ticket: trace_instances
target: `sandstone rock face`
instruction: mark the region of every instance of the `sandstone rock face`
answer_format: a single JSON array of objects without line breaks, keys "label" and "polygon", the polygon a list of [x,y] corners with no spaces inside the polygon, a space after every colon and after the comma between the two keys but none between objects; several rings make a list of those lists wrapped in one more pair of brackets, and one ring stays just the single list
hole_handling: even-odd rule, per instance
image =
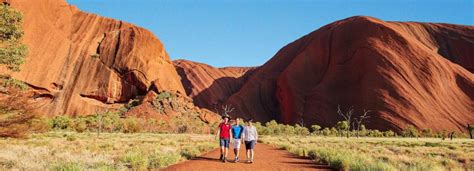
[{"label": "sandstone rock face", "polygon": [[24,28],[25,32],[24,41],[29,46],[29,54],[26,62],[19,73],[10,73],[4,70],[0,72],[11,74],[15,78],[26,82],[33,88],[49,92],[50,96],[49,102],[40,109],[44,113],[50,115],[66,114],[71,115],[79,115],[92,113],[99,109],[110,108],[115,108],[128,100],[137,96],[144,95],[150,90],[161,91],[169,91],[185,93],[179,77],[162,44],[152,33],[142,28],[120,21],[82,12],[62,0],[16,0],[11,2],[11,6],[21,11],[24,15]]},{"label": "sandstone rock face", "polygon": [[187,95],[193,99],[193,101],[197,106],[211,110],[215,110],[215,108],[219,108],[231,95],[237,92],[257,68],[253,67],[232,67],[216,68],[205,64],[184,60],[175,60],[173,62],[181,79]]},{"label": "sandstone rock face", "polygon": [[410,124],[418,128],[430,128],[436,131],[460,131],[465,129],[466,124],[474,122],[474,76],[473,72],[474,38],[474,27],[448,24],[385,22],[371,17],[351,17],[325,26],[291,43],[280,50],[275,56],[256,71],[237,93],[233,94],[226,103],[236,106],[235,115],[265,121],[273,119],[285,123],[304,123],[305,125],[318,124],[325,127],[334,126],[337,121],[342,119],[336,113],[338,104],[344,109],[353,105],[358,116],[364,108],[372,110],[369,121],[365,124],[369,128],[384,130],[390,129],[399,131]]},{"label": "sandstone rock face", "polygon": [[0,67],[0,74],[8,74],[27,83],[31,89],[24,97],[36,105],[41,113],[52,116],[61,114],[76,115],[90,114],[98,110],[120,107],[131,99],[143,96],[146,101],[126,114],[143,117],[168,118],[191,108],[205,122],[219,120],[218,116],[207,110],[202,110],[189,103],[185,96],[180,96],[185,103],[177,108],[171,106],[169,111],[158,112],[152,102],[160,92],[170,92],[189,96],[197,106],[212,110],[220,105],[231,104],[237,109],[231,115],[263,121],[275,120],[286,123],[318,124],[325,127],[332,127],[340,118],[336,112],[338,104],[344,108],[354,106],[357,116],[364,109],[372,110],[366,127],[374,129],[399,131],[408,125],[413,125],[418,128],[430,128],[436,131],[462,131],[467,123],[474,124],[474,27],[446,24],[403,22],[387,22],[368,17],[352,17],[329,24],[285,46],[268,62],[257,68],[234,67],[224,68],[215,68],[204,64],[181,60],[171,62],[162,44],[151,32],[128,23],[82,12],[62,0],[16,0],[10,2],[11,6],[24,13],[24,41],[29,47],[29,54],[26,62],[19,73],[12,73]]},{"label": "sandstone rock face", "polygon": [[185,118],[191,118],[192,121],[196,120],[201,121],[208,124],[213,123],[220,121],[220,116],[213,112],[206,109],[202,109],[195,106],[191,98],[184,95],[178,93],[176,94],[164,91],[159,94],[151,91],[144,96],[144,97],[139,105],[132,108],[123,114],[126,116],[133,116],[141,118],[151,118],[155,119],[169,122],[173,119],[180,120],[185,120]]}]

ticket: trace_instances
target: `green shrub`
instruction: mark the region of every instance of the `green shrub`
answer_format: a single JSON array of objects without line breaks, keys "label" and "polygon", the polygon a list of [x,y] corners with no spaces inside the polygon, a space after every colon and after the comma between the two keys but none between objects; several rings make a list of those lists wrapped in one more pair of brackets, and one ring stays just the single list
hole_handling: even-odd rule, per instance
[{"label": "green shrub", "polygon": [[304,136],[309,135],[310,132],[309,132],[308,128],[300,126],[301,125],[296,125],[294,128],[294,134],[296,135],[300,135]]},{"label": "green shrub", "polygon": [[148,168],[151,169],[163,168],[176,163],[181,160],[181,155],[174,153],[171,152],[167,153],[157,153],[155,152],[148,157],[149,165],[148,163]]},{"label": "green shrub", "polygon": [[190,159],[195,157],[199,155],[200,154],[199,150],[195,147],[185,147],[187,148],[183,148],[180,153],[181,155],[182,156],[187,159]]},{"label": "green shrub", "polygon": [[320,162],[327,163],[331,166],[343,170],[396,170],[390,165],[382,161],[376,161],[370,160],[370,157],[358,154],[353,153],[339,149],[321,148],[315,148],[317,149],[312,149],[308,151],[308,156],[311,158]]},{"label": "green shrub", "polygon": [[158,95],[156,99],[161,100],[170,99],[175,97],[174,94],[170,93],[171,92],[163,91],[165,92],[160,92]]},{"label": "green shrub", "polygon": [[403,130],[402,135],[405,137],[418,137],[419,135],[419,133],[417,129],[412,125],[409,125]]},{"label": "green shrub", "polygon": [[137,151],[133,150],[125,153],[125,154],[122,158],[122,162],[126,163],[126,165],[134,170],[146,170],[148,167],[148,159],[141,151]]},{"label": "green shrub", "polygon": [[73,135],[67,135],[66,138],[67,141],[74,141],[78,139]]},{"label": "green shrub", "polygon": [[[120,114],[116,112],[113,112],[107,111],[105,112],[99,113],[95,115],[95,121],[97,122],[101,121],[102,127],[103,130],[106,131],[111,132],[116,130],[120,130]],[[97,124],[99,124],[98,122]]]},{"label": "green shrub", "polygon": [[433,131],[431,129],[427,128],[428,129],[422,129],[421,134],[423,137],[433,137],[434,135]]},{"label": "green shrub", "polygon": [[71,128],[72,121],[70,117],[64,115],[61,115],[54,117],[51,121],[52,128],[55,129],[66,129]]},{"label": "green shrub", "polygon": [[327,128],[325,128],[320,132],[325,136],[327,136],[331,135],[331,130],[330,129],[326,127]]},{"label": "green shrub", "polygon": [[[262,135],[271,135],[267,128],[268,127],[263,126],[260,122],[255,122],[254,125],[258,131],[259,134]],[[216,125],[214,126],[212,127],[214,128],[218,126]]]},{"label": "green shrub", "polygon": [[131,99],[127,104],[126,103],[124,107],[128,110],[129,110],[134,107],[139,105],[140,103],[141,102],[137,99]]},{"label": "green shrub", "polygon": [[123,126],[122,131],[125,133],[136,133],[141,131],[142,130],[142,126],[141,126],[136,118],[127,118],[123,120]]},{"label": "green shrub", "polygon": [[384,131],[383,134],[384,137],[396,137],[396,133],[390,130],[388,131]]},{"label": "green shrub", "polygon": [[[346,121],[338,121],[336,125],[336,128],[340,134],[340,136],[344,136],[342,134],[345,132],[347,134],[349,134],[349,130],[350,126],[348,122]],[[348,136],[350,135],[346,135]]]},{"label": "green shrub", "polygon": [[441,144],[436,142],[425,142],[425,145],[423,146],[432,147],[437,147],[441,146]]},{"label": "green shrub", "polygon": [[83,170],[81,164],[73,162],[60,162],[58,163],[53,165],[51,169],[51,170],[56,171],[79,171]]},{"label": "green shrub", "polygon": [[98,163],[100,164],[94,166],[94,170],[95,169],[99,171],[113,171],[120,170],[118,169],[113,166],[101,163]]},{"label": "green shrub", "polygon": [[80,132],[80,133],[85,131],[89,128],[88,127],[86,119],[82,118],[77,118],[73,120],[72,129],[76,131],[76,132]]},{"label": "green shrub", "polygon": [[23,91],[28,89],[29,87],[25,82],[9,77],[5,80],[4,79],[3,86],[8,87],[12,87],[17,88]]},{"label": "green shrub", "polygon": [[368,130],[367,136],[372,137],[383,137],[384,136],[383,132],[382,132],[378,130]]},{"label": "green shrub", "polygon": [[210,150],[215,148],[214,144],[209,143],[207,144],[202,144],[197,146],[197,148],[200,154],[201,153],[206,152]]},{"label": "green shrub", "polygon": [[314,134],[318,134],[318,132],[321,128],[321,126],[317,125],[312,125],[311,128],[312,133]]},{"label": "green shrub", "polygon": [[39,133],[50,131],[50,130],[52,127],[51,122],[49,122],[49,120],[45,118],[33,118],[31,122],[31,126],[32,132]]},{"label": "green shrub", "polygon": [[100,55],[98,54],[92,54],[91,57],[94,58],[100,58]]}]

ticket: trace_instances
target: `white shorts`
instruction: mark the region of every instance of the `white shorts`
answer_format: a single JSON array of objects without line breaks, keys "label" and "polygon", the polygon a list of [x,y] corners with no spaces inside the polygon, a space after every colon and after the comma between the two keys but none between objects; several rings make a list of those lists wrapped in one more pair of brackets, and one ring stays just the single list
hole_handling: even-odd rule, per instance
[{"label": "white shorts", "polygon": [[240,149],[241,141],[241,139],[233,139],[232,144],[234,149]]}]

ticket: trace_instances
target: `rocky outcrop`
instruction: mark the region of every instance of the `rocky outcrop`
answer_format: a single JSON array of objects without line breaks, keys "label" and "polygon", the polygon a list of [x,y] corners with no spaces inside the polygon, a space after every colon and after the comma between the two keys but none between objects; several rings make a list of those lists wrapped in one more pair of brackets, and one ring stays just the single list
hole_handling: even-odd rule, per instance
[{"label": "rocky outcrop", "polygon": [[[192,99],[184,95],[172,93],[172,92],[163,91],[158,94],[152,91],[151,91],[144,96],[140,103],[136,106],[131,107],[131,108],[123,114],[126,116],[132,116],[140,118],[155,119],[168,122],[169,123],[176,120],[185,122],[186,120],[191,121],[195,123],[195,121],[201,121],[208,124],[214,124],[220,121],[220,116],[217,114],[209,110],[200,108],[194,105]],[[197,122],[201,124],[201,122]]]},{"label": "rocky outcrop", "polygon": [[368,128],[399,131],[408,125],[413,125],[418,128],[430,128],[436,131],[448,130],[459,131],[463,130],[467,123],[474,123],[474,76],[473,72],[474,36],[474,27],[448,24],[388,22],[369,17],[351,17],[325,26],[291,43],[280,50],[273,58],[258,69],[240,89],[227,100],[227,104],[232,104],[237,108],[235,115],[265,121],[275,119],[284,123],[302,123],[306,125],[317,124],[325,127],[334,126],[337,121],[342,119],[336,113],[338,104],[344,108],[354,106],[357,116],[364,109],[371,109],[370,118],[366,124]]},{"label": "rocky outcrop", "polygon": [[29,46],[29,54],[26,62],[21,68],[21,73],[10,73],[4,70],[1,71],[27,83],[33,88],[47,91],[53,100],[39,110],[43,113],[50,115],[66,114],[71,115],[80,115],[92,113],[99,109],[115,108],[137,96],[143,96],[149,91],[168,91],[185,93],[177,73],[165,50],[163,44],[149,31],[128,23],[83,12],[61,0],[16,0],[11,2],[11,6],[24,14],[24,28],[25,32],[24,41]]},{"label": "rocky outcrop", "polygon": [[[131,99],[154,99],[153,93],[169,92],[185,99],[184,93],[198,106],[213,110],[217,105],[230,104],[236,108],[232,115],[264,121],[275,120],[286,123],[318,124],[325,127],[333,126],[340,118],[336,113],[338,104],[344,108],[354,106],[357,116],[364,109],[371,109],[370,118],[366,124],[368,128],[399,131],[408,125],[413,125],[418,128],[430,128],[436,131],[461,131],[469,123],[474,123],[474,27],[446,24],[403,22],[387,22],[369,17],[352,17],[329,24],[285,46],[268,62],[257,68],[234,67],[226,68],[215,68],[208,65],[182,60],[171,62],[162,44],[151,32],[128,23],[82,12],[62,0],[14,0],[9,4],[24,13],[24,41],[29,46],[29,54],[19,73],[12,73],[0,67],[0,73],[25,82],[30,87],[24,98],[38,106],[38,111],[46,115],[83,115],[93,113],[97,110],[118,108]],[[203,121],[220,119],[211,112],[198,108],[181,99],[185,105],[175,109],[172,101],[164,101],[159,104],[170,107],[170,112],[155,110],[160,106],[146,100],[127,114],[143,117],[168,117],[187,109],[198,114]],[[210,118],[204,113],[211,113]]]},{"label": "rocky outcrop", "polygon": [[231,67],[217,68],[201,63],[184,60],[175,60],[173,62],[179,75],[180,75],[182,83],[188,96],[192,98],[194,102],[197,106],[211,110],[218,108],[225,103],[228,97],[237,92],[257,68],[255,67]]}]

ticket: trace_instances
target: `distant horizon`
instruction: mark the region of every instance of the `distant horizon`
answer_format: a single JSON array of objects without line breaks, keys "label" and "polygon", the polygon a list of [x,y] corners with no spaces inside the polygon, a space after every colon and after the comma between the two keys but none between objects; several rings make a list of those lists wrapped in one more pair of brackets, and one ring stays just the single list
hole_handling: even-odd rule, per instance
[{"label": "distant horizon", "polygon": [[245,0],[236,2],[228,0],[221,1],[211,0],[200,1],[188,0],[161,0],[157,1],[145,0],[140,3],[130,0],[101,1],[93,0],[66,0],[72,5],[77,6],[80,10],[124,21],[150,30],[164,45],[167,52],[172,60],[184,59],[206,64],[216,67],[253,67],[262,65],[274,56],[283,47],[307,34],[335,21],[354,16],[367,16],[377,18],[385,21],[442,23],[464,25],[474,25],[474,2],[467,0],[445,1],[413,1],[407,0],[392,2],[387,1],[369,0],[357,1],[353,0],[347,1],[298,0],[294,1],[277,0],[273,1],[266,0],[256,1]]}]

